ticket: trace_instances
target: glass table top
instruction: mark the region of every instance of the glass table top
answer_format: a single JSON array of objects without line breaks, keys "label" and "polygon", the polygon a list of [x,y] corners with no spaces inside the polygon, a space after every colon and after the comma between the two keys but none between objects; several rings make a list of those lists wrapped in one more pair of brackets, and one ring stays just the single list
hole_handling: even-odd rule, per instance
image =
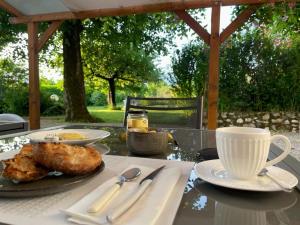
[{"label": "glass table top", "polygon": [[[238,225],[242,224],[259,225],[296,225],[300,224],[300,192],[296,188],[292,193],[278,192],[255,192],[235,190],[216,186],[203,181],[197,177],[193,169],[186,185],[183,197],[174,222],[175,225],[179,225],[183,224],[190,225],[212,224],[217,225]],[[151,156],[151,158],[160,158],[170,160],[175,160],[199,162],[217,158],[215,138],[215,132],[213,131],[177,128],[175,129],[167,129],[173,136],[177,143],[170,143],[167,150],[162,155]],[[83,128],[107,130],[112,134],[108,137],[99,143],[109,146],[110,151],[106,154],[113,155],[131,156],[132,155],[127,149],[126,142],[122,136],[126,130],[119,127],[108,127],[88,125],[72,125],[64,128],[81,129]],[[19,148],[30,141],[24,136],[9,137],[0,138],[0,152],[11,151]]]}]

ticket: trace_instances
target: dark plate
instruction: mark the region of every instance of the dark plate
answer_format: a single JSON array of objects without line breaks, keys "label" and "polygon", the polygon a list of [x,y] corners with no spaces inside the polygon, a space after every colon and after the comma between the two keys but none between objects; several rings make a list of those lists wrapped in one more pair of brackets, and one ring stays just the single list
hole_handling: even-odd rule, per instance
[{"label": "dark plate", "polygon": [[26,183],[14,183],[0,176],[0,197],[13,197],[17,198],[22,197],[31,197],[48,195],[68,190],[78,186],[89,180],[91,178],[102,172],[106,164],[102,161],[101,165],[94,171],[88,174],[76,176],[71,176],[63,174],[58,175],[54,175],[48,176],[40,180]]}]

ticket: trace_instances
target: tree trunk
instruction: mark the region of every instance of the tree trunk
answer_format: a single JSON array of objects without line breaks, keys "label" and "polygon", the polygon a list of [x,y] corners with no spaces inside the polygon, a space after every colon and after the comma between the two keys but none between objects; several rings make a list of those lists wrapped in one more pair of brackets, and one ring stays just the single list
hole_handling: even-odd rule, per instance
[{"label": "tree trunk", "polygon": [[85,102],[85,96],[84,77],[83,73],[80,46],[80,33],[82,30],[82,25],[80,19],[75,21],[65,21],[63,29],[63,49],[64,71],[64,92],[66,112],[66,121],[91,121],[93,120],[88,111]]},{"label": "tree trunk", "polygon": [[114,109],[116,108],[116,104],[115,89],[115,80],[113,77],[112,79],[108,79],[109,86],[109,90],[108,101],[109,105]]}]

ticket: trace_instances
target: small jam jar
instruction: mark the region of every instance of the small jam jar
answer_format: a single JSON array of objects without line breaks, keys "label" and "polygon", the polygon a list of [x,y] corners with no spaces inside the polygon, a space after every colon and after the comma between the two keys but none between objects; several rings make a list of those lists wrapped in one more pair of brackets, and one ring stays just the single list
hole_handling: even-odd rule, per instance
[{"label": "small jam jar", "polygon": [[127,122],[127,130],[133,128],[138,128],[147,131],[148,129],[148,118],[147,111],[128,111]]}]

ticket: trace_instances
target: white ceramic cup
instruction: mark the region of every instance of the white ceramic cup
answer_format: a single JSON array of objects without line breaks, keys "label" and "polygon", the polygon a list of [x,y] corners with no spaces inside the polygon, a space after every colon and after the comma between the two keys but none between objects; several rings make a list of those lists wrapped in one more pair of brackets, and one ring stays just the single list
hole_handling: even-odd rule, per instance
[{"label": "white ceramic cup", "polygon": [[[274,165],[284,159],[289,153],[291,149],[291,144],[288,138],[282,135],[276,135],[272,136],[268,130],[258,128],[238,127],[226,127],[222,128],[217,128],[216,133],[217,151],[222,164],[230,176],[240,179],[250,179],[256,176],[263,168]],[[285,143],[285,147],[282,154],[272,160],[267,162],[268,154],[269,154],[270,144],[276,139],[281,139]]]}]

